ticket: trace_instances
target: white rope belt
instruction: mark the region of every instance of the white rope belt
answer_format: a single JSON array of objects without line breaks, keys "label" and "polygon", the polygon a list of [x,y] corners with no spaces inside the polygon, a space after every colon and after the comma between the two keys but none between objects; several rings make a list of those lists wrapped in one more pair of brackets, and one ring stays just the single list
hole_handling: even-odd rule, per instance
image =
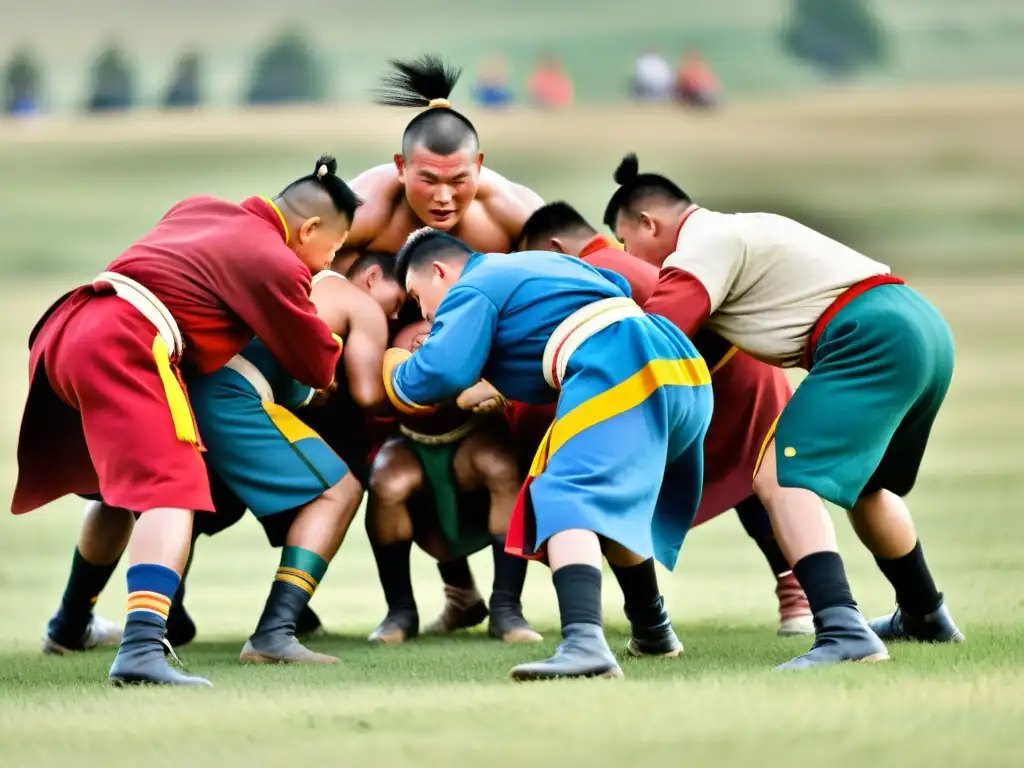
[{"label": "white rope belt", "polygon": [[600,331],[617,322],[630,317],[644,317],[644,312],[631,298],[615,297],[597,301],[587,305],[576,311],[562,322],[551,335],[545,346],[542,363],[545,381],[554,389],[560,389],[566,370],[568,362],[575,351],[588,339]]},{"label": "white rope belt", "polygon": [[111,287],[117,296],[135,307],[155,328],[167,347],[173,360],[179,360],[184,350],[184,342],[179,328],[173,316],[166,306],[148,289],[140,283],[130,278],[114,272],[103,272],[93,280],[92,285],[95,290],[102,290],[106,287]]}]

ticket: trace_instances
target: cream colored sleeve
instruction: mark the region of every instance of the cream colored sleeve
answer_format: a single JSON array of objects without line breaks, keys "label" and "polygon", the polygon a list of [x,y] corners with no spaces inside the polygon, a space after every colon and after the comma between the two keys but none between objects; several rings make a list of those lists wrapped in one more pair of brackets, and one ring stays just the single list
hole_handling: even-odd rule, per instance
[{"label": "cream colored sleeve", "polygon": [[700,281],[710,297],[710,313],[715,312],[724,302],[738,278],[744,262],[746,247],[732,216],[706,211],[696,211],[681,229],[676,250],[663,264],[663,269],[674,268],[690,273]]}]

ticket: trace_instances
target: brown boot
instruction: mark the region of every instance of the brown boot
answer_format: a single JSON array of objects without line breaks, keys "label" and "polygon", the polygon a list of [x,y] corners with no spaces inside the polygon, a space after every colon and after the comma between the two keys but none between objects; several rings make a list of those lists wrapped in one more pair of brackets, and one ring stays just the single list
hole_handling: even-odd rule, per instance
[{"label": "brown boot", "polygon": [[384,619],[368,638],[370,642],[382,644],[400,644],[417,636],[419,632],[419,622],[418,615],[414,610],[401,609],[389,612]]},{"label": "brown boot", "polygon": [[444,585],[445,605],[440,615],[424,629],[424,634],[447,634],[458,630],[472,628],[482,623],[489,615],[488,609],[482,597],[475,586],[467,589]]}]

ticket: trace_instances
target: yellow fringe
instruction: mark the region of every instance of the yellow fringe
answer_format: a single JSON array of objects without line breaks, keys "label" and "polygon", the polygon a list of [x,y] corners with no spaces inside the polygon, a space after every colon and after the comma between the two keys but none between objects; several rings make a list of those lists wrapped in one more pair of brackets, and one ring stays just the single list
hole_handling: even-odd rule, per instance
[{"label": "yellow fringe", "polygon": [[181,441],[198,446],[199,442],[193,417],[186,395],[170,361],[170,352],[168,346],[158,334],[154,340],[152,349],[159,375],[169,407],[177,438]]}]

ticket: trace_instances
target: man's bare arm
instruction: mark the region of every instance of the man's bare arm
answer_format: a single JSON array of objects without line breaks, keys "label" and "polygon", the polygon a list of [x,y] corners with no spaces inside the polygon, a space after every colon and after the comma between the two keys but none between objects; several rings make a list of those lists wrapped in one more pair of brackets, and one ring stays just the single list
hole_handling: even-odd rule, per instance
[{"label": "man's bare arm", "polygon": [[384,353],[388,345],[388,322],[383,310],[371,297],[355,289],[359,296],[347,302],[349,329],[344,345],[342,359],[351,397],[355,403],[364,408],[375,408],[386,399],[382,375]]}]

